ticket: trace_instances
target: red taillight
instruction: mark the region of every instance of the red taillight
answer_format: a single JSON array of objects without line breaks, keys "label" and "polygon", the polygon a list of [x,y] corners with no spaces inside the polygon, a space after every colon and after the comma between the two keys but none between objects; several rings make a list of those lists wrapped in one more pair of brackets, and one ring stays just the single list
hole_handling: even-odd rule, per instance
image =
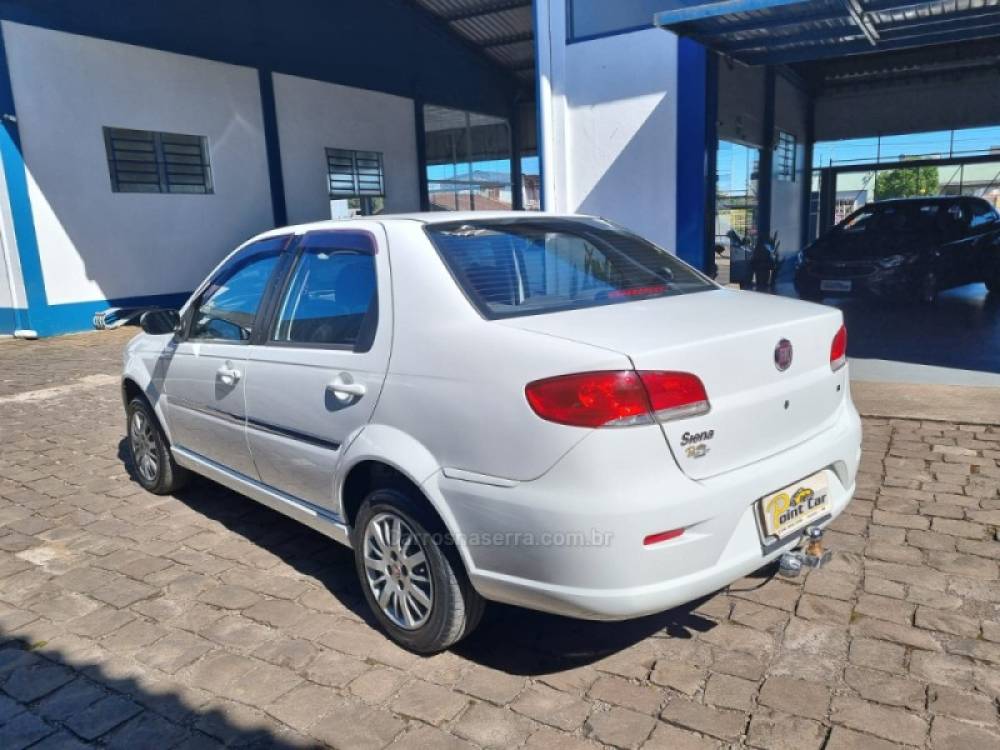
[{"label": "red taillight", "polygon": [[644,538],[643,543],[644,546],[648,546],[679,537],[684,533],[684,529],[680,528],[649,535]]},{"label": "red taillight", "polygon": [[698,377],[687,373],[648,371],[603,371],[560,376],[537,381],[527,385],[525,391],[530,407],[543,419],[567,425],[585,427],[620,426],[643,424],[705,413],[710,409],[704,387]]},{"label": "red taillight", "polygon": [[707,413],[710,407],[707,395],[703,384],[699,378],[693,374],[680,372],[640,371],[639,375],[648,394],[654,415],[659,422]]},{"label": "red taillight", "polygon": [[830,365],[832,370],[837,371],[846,364],[847,358],[846,354],[847,346],[847,335],[846,326],[842,324],[840,328],[835,335],[832,341],[830,353]]}]

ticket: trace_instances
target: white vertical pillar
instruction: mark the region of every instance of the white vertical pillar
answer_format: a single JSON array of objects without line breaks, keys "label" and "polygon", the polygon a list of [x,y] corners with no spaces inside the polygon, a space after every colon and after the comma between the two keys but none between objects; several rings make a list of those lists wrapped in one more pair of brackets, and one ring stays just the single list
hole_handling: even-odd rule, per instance
[{"label": "white vertical pillar", "polygon": [[543,211],[569,211],[567,195],[568,186],[565,141],[565,104],[563,95],[565,78],[566,0],[536,0],[534,4],[535,13],[536,65],[539,131],[538,135],[542,172]]}]

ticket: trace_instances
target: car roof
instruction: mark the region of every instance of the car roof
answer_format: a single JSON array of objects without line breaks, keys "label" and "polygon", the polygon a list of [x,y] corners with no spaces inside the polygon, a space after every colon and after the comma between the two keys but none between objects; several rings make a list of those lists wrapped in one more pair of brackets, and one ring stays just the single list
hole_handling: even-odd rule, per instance
[{"label": "car roof", "polygon": [[342,229],[354,224],[371,222],[384,223],[416,222],[428,225],[468,221],[519,219],[524,220],[533,220],[549,218],[598,218],[589,215],[532,211],[434,211],[432,212],[420,212],[363,216],[341,219],[333,219],[280,227],[261,233],[252,239],[257,240],[278,236],[330,229]]},{"label": "car roof", "polygon": [[956,195],[952,196],[944,195],[938,195],[934,196],[925,196],[902,198],[895,198],[869,202],[869,206],[909,204],[907,203],[916,204],[948,203],[963,200],[969,200],[989,203],[984,199],[977,196]]}]

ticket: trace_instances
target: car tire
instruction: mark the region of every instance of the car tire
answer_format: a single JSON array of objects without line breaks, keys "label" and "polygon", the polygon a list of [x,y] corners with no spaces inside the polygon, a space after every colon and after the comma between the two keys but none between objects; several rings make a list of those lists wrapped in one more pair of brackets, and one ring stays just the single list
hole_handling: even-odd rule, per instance
[{"label": "car tire", "polygon": [[938,282],[935,274],[929,273],[921,278],[918,293],[918,299],[920,303],[929,305],[936,303],[938,292]]},{"label": "car tire", "polygon": [[134,478],[143,488],[152,493],[160,495],[170,494],[182,488],[190,479],[190,473],[176,463],[171,452],[165,435],[153,410],[144,398],[137,396],[130,401],[126,409],[126,425],[127,439]]},{"label": "car tire", "polygon": [[[486,602],[476,591],[469,580],[454,543],[437,517],[428,508],[422,498],[416,499],[407,489],[383,488],[372,491],[362,503],[357,515],[352,540],[356,569],[365,598],[378,622],[393,640],[408,650],[422,654],[435,653],[446,649],[466,636],[479,624]],[[408,561],[419,558],[419,562],[408,567]]]},{"label": "car tire", "polygon": [[985,282],[988,292],[995,295],[1000,295],[1000,270],[993,277]]}]

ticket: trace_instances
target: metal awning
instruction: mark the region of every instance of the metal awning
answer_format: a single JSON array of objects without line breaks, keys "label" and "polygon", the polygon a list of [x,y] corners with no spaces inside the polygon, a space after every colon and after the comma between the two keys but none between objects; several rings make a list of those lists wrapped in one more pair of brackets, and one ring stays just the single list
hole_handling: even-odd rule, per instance
[{"label": "metal awning", "polygon": [[703,2],[657,13],[653,20],[656,25],[694,39],[714,50],[751,65],[792,63],[907,48],[949,44],[1000,36],[1000,0],[933,0],[926,2],[899,0],[724,0],[720,2]]},{"label": "metal awning", "polygon": [[532,0],[414,0],[417,4],[447,25],[452,32],[479,49],[492,60],[525,82],[534,80],[534,46]]}]

